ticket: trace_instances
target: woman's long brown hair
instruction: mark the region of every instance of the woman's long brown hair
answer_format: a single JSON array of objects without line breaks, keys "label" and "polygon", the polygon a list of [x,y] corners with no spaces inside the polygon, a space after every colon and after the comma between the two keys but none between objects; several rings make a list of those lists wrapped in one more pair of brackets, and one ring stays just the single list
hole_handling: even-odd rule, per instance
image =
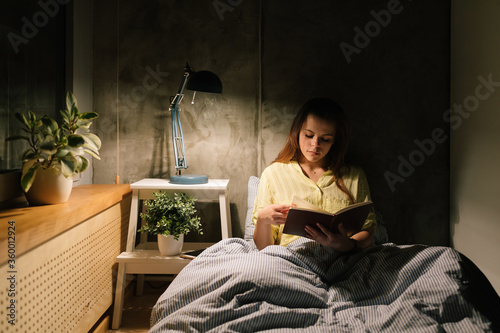
[{"label": "woman's long brown hair", "polygon": [[315,98],[306,102],[301,108],[294,119],[285,145],[273,163],[277,162],[286,163],[292,161],[299,161],[301,154],[299,143],[299,135],[303,124],[309,115],[313,115],[321,119],[331,123],[335,126],[335,138],[334,143],[325,157],[329,167],[332,171],[335,178],[336,184],[349,198],[351,204],[355,203],[354,197],[347,189],[342,179],[343,175],[349,171],[348,166],[345,164],[344,159],[348,146],[350,134],[350,128],[345,114],[340,106],[332,100],[327,98]]}]

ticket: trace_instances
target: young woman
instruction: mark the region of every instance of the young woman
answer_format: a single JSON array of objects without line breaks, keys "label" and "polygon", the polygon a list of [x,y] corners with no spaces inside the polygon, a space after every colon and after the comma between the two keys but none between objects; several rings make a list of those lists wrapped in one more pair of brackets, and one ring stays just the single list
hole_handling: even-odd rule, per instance
[{"label": "young woman", "polygon": [[[346,165],[343,160],[347,150],[350,131],[345,114],[335,101],[324,98],[317,98],[308,101],[299,111],[293,121],[286,144],[274,162],[263,171],[253,211],[253,221],[256,226],[253,237],[258,249],[262,249],[269,245],[281,245],[285,246],[300,237],[283,233],[282,231],[294,194],[325,210],[333,213],[353,203],[370,200],[369,188],[364,171],[360,167]],[[332,233],[320,224],[315,227],[306,227],[307,236],[323,245],[341,252],[357,251],[371,246],[374,230],[376,226],[375,215],[372,211],[368,217],[361,231],[353,235],[348,235],[340,224],[338,233]]]}]

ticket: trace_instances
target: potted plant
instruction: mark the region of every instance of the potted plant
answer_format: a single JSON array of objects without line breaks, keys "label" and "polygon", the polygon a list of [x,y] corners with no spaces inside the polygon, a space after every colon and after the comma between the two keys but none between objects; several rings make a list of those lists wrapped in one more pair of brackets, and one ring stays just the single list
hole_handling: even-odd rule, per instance
[{"label": "potted plant", "polygon": [[161,255],[168,256],[173,256],[181,253],[184,240],[184,235],[192,231],[202,234],[201,221],[200,217],[195,216],[196,211],[194,203],[197,200],[183,193],[173,193],[173,196],[169,196],[167,192],[153,192],[154,199],[145,201],[146,211],[140,214],[145,223],[139,230],[141,232],[147,232],[153,235],[158,235],[158,244]]},{"label": "potted plant", "polygon": [[26,140],[30,147],[22,153],[20,158],[23,163],[21,178],[21,186],[30,204],[53,204],[66,202],[71,192],[73,179],[75,175],[86,170],[89,164],[88,159],[82,155],[87,154],[98,159],[101,142],[97,135],[90,132],[91,121],[99,116],[94,112],[79,113],[77,102],[72,93],[68,92],[66,98],[66,110],[61,110],[61,123],[59,124],[53,119],[45,115],[39,118],[30,110],[26,116],[20,113],[15,114],[16,118],[23,124],[24,135],[11,136],[6,140]]}]

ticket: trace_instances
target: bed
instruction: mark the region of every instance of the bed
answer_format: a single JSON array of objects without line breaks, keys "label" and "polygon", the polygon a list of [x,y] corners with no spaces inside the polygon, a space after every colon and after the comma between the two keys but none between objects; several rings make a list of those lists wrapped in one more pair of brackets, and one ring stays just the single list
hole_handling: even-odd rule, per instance
[{"label": "bed", "polygon": [[[476,266],[464,256],[451,248],[420,245],[397,245],[385,242],[360,253],[350,255],[340,254],[307,239],[300,239],[286,247],[270,246],[258,252],[251,239],[252,225],[247,223],[244,238],[229,238],[211,246],[184,268],[158,300],[151,314],[151,332],[177,331],[182,332],[210,331],[215,332],[385,332],[494,332],[499,330],[500,300],[490,283]],[[258,177],[249,181],[249,207],[253,202],[252,194],[258,183]],[[378,232],[378,242],[386,240],[386,236]]]}]

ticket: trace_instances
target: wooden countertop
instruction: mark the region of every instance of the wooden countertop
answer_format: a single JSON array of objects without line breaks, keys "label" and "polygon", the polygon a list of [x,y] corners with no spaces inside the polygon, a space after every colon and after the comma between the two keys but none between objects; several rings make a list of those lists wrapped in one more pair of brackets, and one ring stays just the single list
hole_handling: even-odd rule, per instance
[{"label": "wooden countertop", "polygon": [[17,257],[41,244],[114,205],[133,193],[129,184],[95,184],[93,185],[82,185],[74,187],[67,203],[61,204],[29,207],[28,206],[10,209],[0,210],[0,265],[6,264],[8,257],[8,244],[11,240],[8,233],[10,224],[15,225],[15,253]]}]

